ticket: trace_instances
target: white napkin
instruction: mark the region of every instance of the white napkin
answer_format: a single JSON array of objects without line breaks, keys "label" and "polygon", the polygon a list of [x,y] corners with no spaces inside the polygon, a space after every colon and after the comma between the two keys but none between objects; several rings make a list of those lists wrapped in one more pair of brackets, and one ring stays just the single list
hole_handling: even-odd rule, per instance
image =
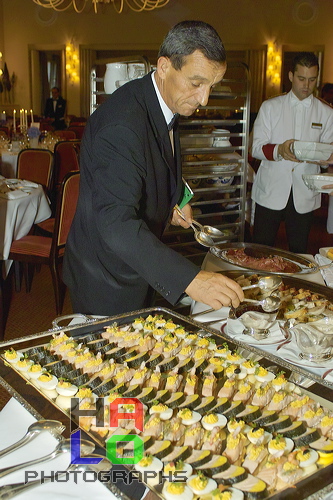
[{"label": "white napkin", "polygon": [[[223,307],[218,310],[192,318],[196,321],[201,322],[204,326],[205,322],[210,322],[216,319],[216,323],[208,325],[209,327],[215,329],[219,331],[221,324],[226,322],[226,318],[228,317],[230,309],[229,307]],[[207,305],[197,302],[193,302],[191,313],[196,313],[210,309]]]},{"label": "white napkin", "polygon": [[[333,264],[332,266],[325,269],[321,269],[320,271],[327,286],[332,287],[333,287]],[[327,264],[332,263],[332,260],[325,257],[319,254],[315,254],[315,260],[318,264],[319,265],[323,265]]]},{"label": "white napkin", "polygon": [[[67,482],[53,482],[45,483],[29,490],[27,490],[17,496],[18,499],[31,500],[57,500],[60,498],[63,500],[71,500],[75,499],[86,500],[118,500],[100,481],[89,482],[93,475],[89,476],[87,483],[82,480],[82,474],[77,474],[77,484],[75,484],[73,474],[69,474],[70,480]],[[36,419],[26,410],[13,398],[12,398],[0,413],[0,448],[2,449],[17,441],[24,435],[28,426]],[[30,460],[39,457],[46,455],[54,449],[57,443],[56,439],[46,432],[38,436],[25,446],[7,455],[0,460],[0,467],[4,467]],[[64,453],[53,460],[28,468],[39,473],[44,472],[45,476],[50,475],[52,471],[64,471],[68,467],[70,460],[70,454]],[[24,481],[24,469],[10,474],[0,479],[0,485],[8,484],[16,482]]]},{"label": "white napkin", "polygon": [[244,327],[242,323],[237,319],[232,319],[228,318],[227,327],[227,334],[231,337],[237,340],[251,344],[260,346],[266,344],[276,344],[285,340],[285,338],[280,329],[278,322],[274,323],[269,330],[269,334],[267,338],[261,340],[257,340],[251,336],[243,334]]},{"label": "white napkin", "polygon": [[27,180],[20,180],[18,184],[20,186],[25,187],[38,188],[39,185],[37,183]]},{"label": "white napkin", "polygon": [[[317,363],[304,359],[299,356],[300,351],[294,339],[289,343],[282,347],[279,352],[279,356],[286,361],[296,365],[304,367],[308,371],[320,376],[327,370],[333,367],[333,360],[323,361]],[[325,380],[331,381],[328,374]]]},{"label": "white napkin", "polygon": [[10,189],[10,191],[3,193],[0,192],[0,197],[3,198],[11,200],[21,198],[28,196],[30,194],[22,190],[15,190],[11,191]]}]

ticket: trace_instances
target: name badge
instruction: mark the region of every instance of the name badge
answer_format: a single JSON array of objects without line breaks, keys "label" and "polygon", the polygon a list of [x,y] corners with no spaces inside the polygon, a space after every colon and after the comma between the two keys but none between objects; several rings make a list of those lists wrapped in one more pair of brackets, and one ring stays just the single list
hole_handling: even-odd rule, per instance
[{"label": "name badge", "polygon": [[322,129],[322,124],[320,123],[315,123],[313,122],[311,126],[311,128],[318,129]]}]

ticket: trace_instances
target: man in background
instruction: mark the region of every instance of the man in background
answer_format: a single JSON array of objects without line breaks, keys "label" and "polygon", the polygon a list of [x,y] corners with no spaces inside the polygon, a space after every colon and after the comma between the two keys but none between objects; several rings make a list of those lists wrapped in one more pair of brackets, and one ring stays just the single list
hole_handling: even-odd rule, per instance
[{"label": "man in background", "polygon": [[252,156],[262,161],[255,178],[252,191],[252,198],[255,202],[255,210],[253,234],[253,241],[256,243],[274,246],[280,223],[285,220],[286,233],[290,251],[297,253],[306,253],[308,238],[313,218],[313,211],[321,205],[321,195],[307,188],[302,178],[302,174],[316,174],[320,172],[319,164],[299,161],[294,155],[293,146],[294,141],[310,141],[326,143],[333,143],[333,109],[312,95],[316,85],[319,69],[318,58],[314,53],[300,52],[294,59],[289,75],[292,87],[289,93],[269,99],[262,104],[253,128]]},{"label": "man in background", "polygon": [[66,100],[60,95],[60,91],[58,87],[53,87],[51,90],[52,97],[48,98],[46,102],[44,113],[44,117],[50,119],[50,122],[55,129],[56,130],[62,130],[66,128],[65,118],[66,108]]}]

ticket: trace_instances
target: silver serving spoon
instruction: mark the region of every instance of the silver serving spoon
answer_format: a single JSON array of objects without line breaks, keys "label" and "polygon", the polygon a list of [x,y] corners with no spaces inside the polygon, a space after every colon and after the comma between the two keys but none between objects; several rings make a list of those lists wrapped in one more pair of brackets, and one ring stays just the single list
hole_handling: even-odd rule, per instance
[{"label": "silver serving spoon", "polygon": [[209,225],[203,225],[201,224],[197,221],[193,219],[192,222],[193,224],[198,226],[199,230],[212,237],[213,238],[217,238],[222,239],[220,238],[225,238],[225,233],[220,230],[219,229]]},{"label": "silver serving spoon", "polygon": [[211,247],[215,245],[215,244],[211,236],[202,231],[198,231],[196,228],[193,224],[190,224],[192,228],[194,231],[194,236],[197,241],[197,242],[206,247]]},{"label": "silver serving spoon", "polygon": [[[201,224],[194,220],[190,223],[191,228],[193,229],[195,238],[198,242],[204,246],[209,247],[216,245],[210,234],[207,234],[207,232],[205,232],[204,228]],[[177,206],[176,204],[175,209],[180,217],[185,221],[188,222],[184,214],[181,210],[178,205]],[[199,229],[196,229],[198,225]],[[208,227],[210,226],[205,226]]]},{"label": "silver serving spoon", "polygon": [[[15,496],[21,493],[26,490],[31,489],[37,486],[42,484],[40,478],[32,481],[26,482],[21,482],[9,484],[0,487],[0,498],[6,500]],[[68,471],[81,471],[92,470],[98,472],[105,471],[109,471],[112,466],[111,462],[105,457],[97,464],[73,464],[68,467],[63,473],[57,474],[57,478],[59,478],[66,475]],[[49,482],[53,479],[51,475],[43,478],[43,483]],[[109,483],[104,482],[103,483],[107,488]]]},{"label": "silver serving spoon", "polygon": [[[261,300],[249,299],[245,298],[244,297],[243,302],[248,302],[253,303],[257,305],[260,305],[265,312],[271,312],[277,310],[282,300],[278,297],[273,296],[269,296]],[[212,308],[209,309],[190,314],[188,317],[192,319],[197,317],[203,315],[216,311],[216,309]],[[227,318],[220,318],[222,319],[217,319],[216,322],[226,319]]]},{"label": "silver serving spoon", "polygon": [[277,289],[282,283],[282,279],[280,276],[276,275],[271,275],[273,276],[264,276],[260,277],[257,283],[247,286],[241,288],[245,290],[253,288],[260,288],[261,290],[268,291]]},{"label": "silver serving spoon", "polygon": [[60,436],[65,429],[65,427],[60,421],[52,420],[41,420],[31,424],[28,429],[24,437],[15,443],[8,447],[0,451],[0,458],[23,446],[24,445],[29,442],[42,432],[47,431],[54,436]]},{"label": "silver serving spoon", "polygon": [[273,296],[269,296],[261,300],[250,299],[244,298],[243,302],[248,302],[253,303],[257,305],[260,305],[265,312],[271,312],[276,311],[279,307],[281,303],[281,302],[280,298]]},{"label": "silver serving spoon", "polygon": [[[53,459],[62,453],[66,453],[70,452],[71,448],[71,439],[66,439],[61,441],[54,450],[54,451],[49,454],[39,458],[12,466],[0,469],[0,478],[23,468],[27,468],[34,465],[38,463],[42,463]],[[93,452],[96,446],[91,442],[86,440],[80,440],[80,448],[81,456],[84,456]]]}]

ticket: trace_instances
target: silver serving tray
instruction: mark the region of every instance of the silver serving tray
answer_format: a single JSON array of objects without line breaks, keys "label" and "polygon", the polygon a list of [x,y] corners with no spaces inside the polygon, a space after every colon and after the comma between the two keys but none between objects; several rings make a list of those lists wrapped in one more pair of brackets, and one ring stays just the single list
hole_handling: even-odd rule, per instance
[{"label": "silver serving tray", "polygon": [[[263,272],[271,274],[288,275],[308,274],[318,272],[318,265],[306,258],[294,253],[265,245],[242,242],[235,242],[233,243],[224,243],[210,248],[210,252],[215,256],[228,263],[240,268],[247,269],[258,272]],[[261,269],[256,269],[250,266],[239,264],[233,261],[226,253],[230,250],[240,249],[243,248],[247,248],[260,255],[262,254],[268,257],[273,256],[278,256],[296,265],[299,269],[295,273],[268,271]]]},{"label": "silver serving tray", "polygon": [[[0,342],[0,384],[25,407],[28,411],[38,419],[43,418],[51,418],[59,420],[69,427],[69,413],[61,409],[56,405],[54,400],[49,399],[31,384],[26,384],[24,378],[1,357],[1,353],[9,346],[22,351],[31,347],[44,345],[51,339],[53,334],[63,331],[69,336],[80,337],[96,332],[115,322],[119,325],[130,323],[139,316],[146,317],[151,314],[163,314],[200,336],[210,336],[214,338],[217,344],[227,343],[231,349],[237,348],[244,357],[260,361],[265,366],[278,372],[285,371],[287,378],[300,387],[313,398],[319,401],[326,407],[333,408],[333,385],[308,372],[300,367],[293,365],[269,353],[247,344],[235,340],[206,326],[201,323],[163,307],[155,307],[141,310],[101,319],[94,319],[82,324],[63,328],[59,327],[43,332],[31,335],[15,340]],[[286,500],[303,499],[323,488],[322,493],[332,490],[333,464],[331,464],[298,482],[297,484],[271,495],[266,499],[273,500]],[[119,500],[127,500],[126,494],[120,490],[121,486],[112,484],[109,488]],[[104,442],[94,433],[86,432],[87,436],[96,442],[99,446],[104,447]],[[163,498],[159,487],[151,487],[152,491],[159,497]],[[71,422],[77,425],[76,421]]]}]

